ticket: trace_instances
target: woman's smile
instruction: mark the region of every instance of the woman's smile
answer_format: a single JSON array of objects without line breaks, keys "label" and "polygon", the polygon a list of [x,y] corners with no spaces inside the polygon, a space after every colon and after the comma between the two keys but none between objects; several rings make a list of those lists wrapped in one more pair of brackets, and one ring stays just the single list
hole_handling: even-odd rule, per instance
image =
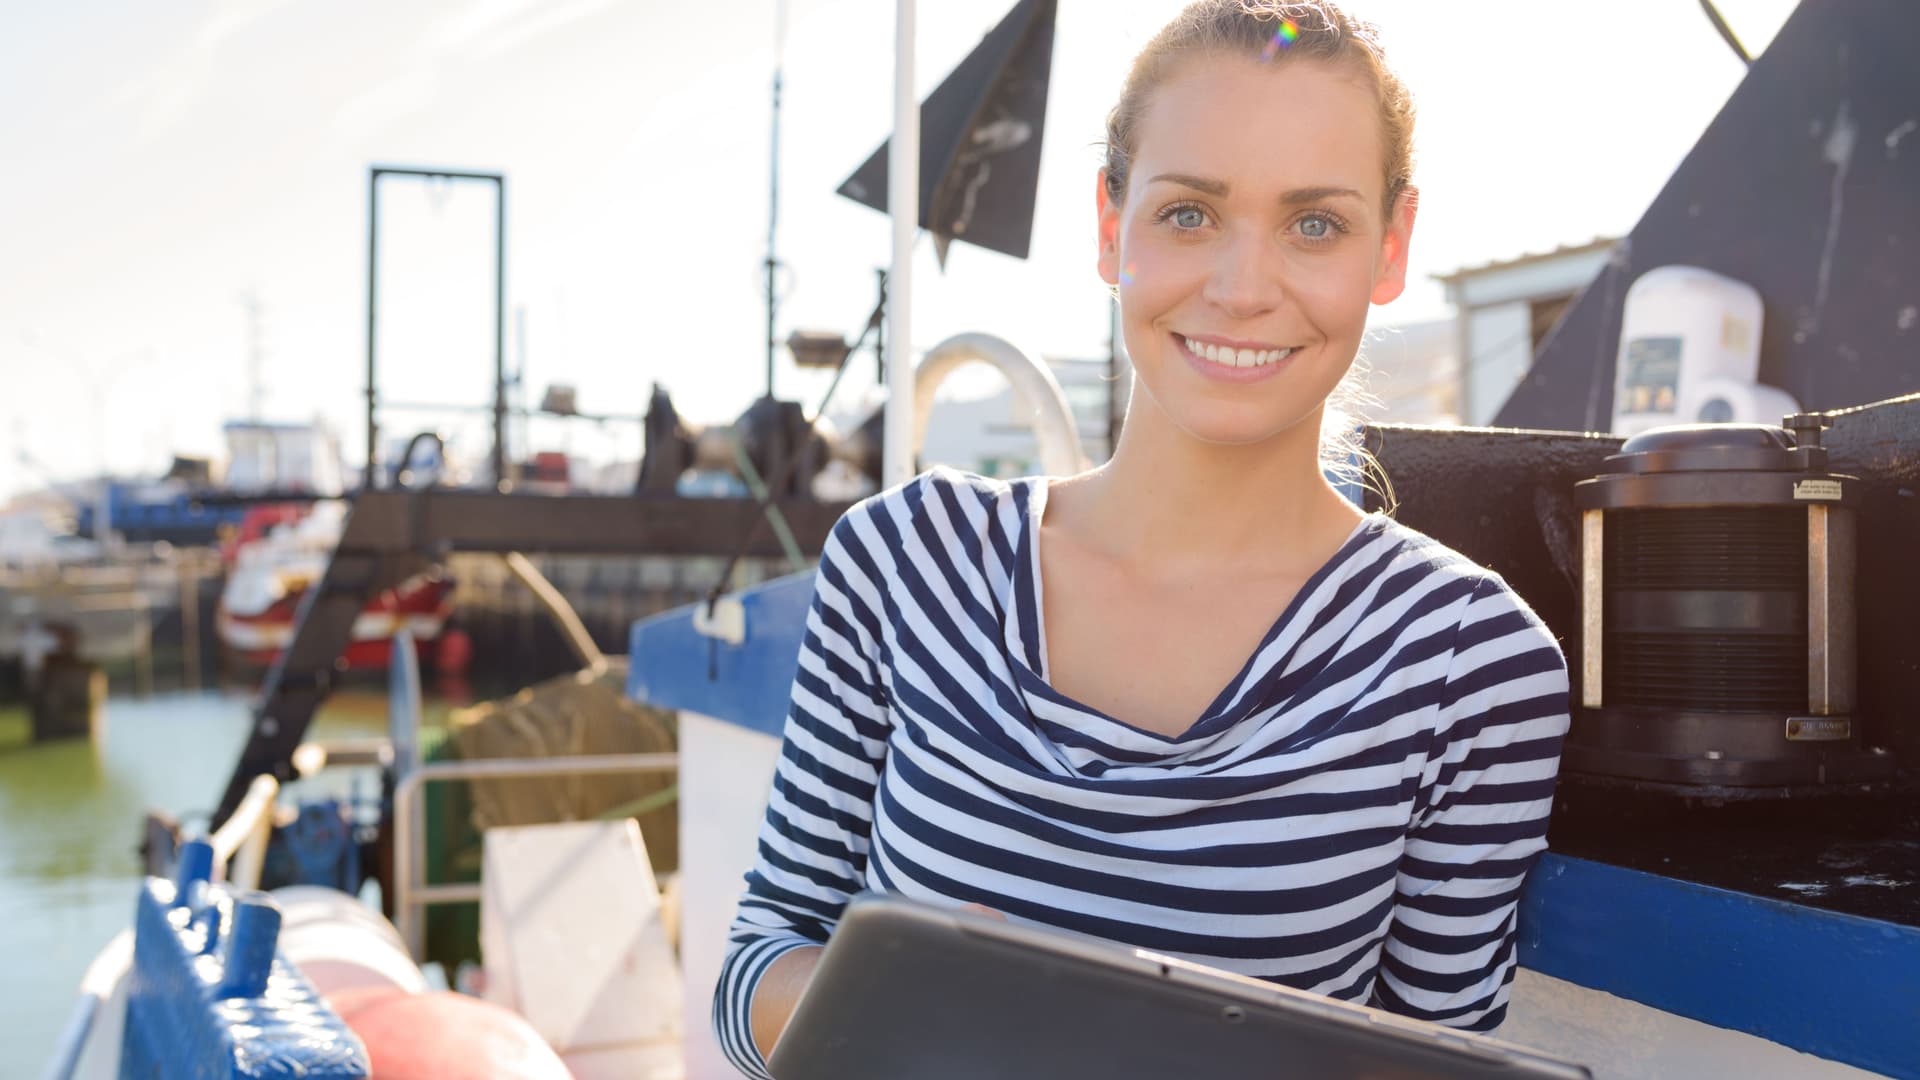
[{"label": "woman's smile", "polygon": [[1295,352],[1297,348],[1236,341],[1228,339],[1200,336],[1189,336],[1175,332],[1170,334],[1174,345],[1195,371],[1204,377],[1230,383],[1256,382],[1276,376],[1288,366],[1287,361]]}]

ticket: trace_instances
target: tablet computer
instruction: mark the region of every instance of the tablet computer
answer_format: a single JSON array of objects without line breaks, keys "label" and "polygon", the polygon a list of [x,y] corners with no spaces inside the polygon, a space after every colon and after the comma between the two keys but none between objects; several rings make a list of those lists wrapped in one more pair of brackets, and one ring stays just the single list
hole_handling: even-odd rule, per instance
[{"label": "tablet computer", "polygon": [[1189,1080],[1298,1077],[1316,1080],[1445,1080],[1494,1077],[1533,1080],[1582,1080],[1591,1074],[1582,1066],[1499,1041],[1090,938],[1020,926],[987,916],[867,893],[851,901],[768,1064],[777,1080]]}]

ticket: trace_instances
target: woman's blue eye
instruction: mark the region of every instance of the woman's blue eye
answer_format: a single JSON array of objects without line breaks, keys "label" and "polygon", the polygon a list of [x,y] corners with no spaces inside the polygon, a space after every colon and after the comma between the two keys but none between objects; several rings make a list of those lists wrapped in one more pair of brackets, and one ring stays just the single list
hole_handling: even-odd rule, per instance
[{"label": "woman's blue eye", "polygon": [[1201,210],[1195,207],[1182,207],[1175,210],[1172,216],[1173,222],[1182,229],[1197,229],[1205,224],[1205,215]]},{"label": "woman's blue eye", "polygon": [[1310,239],[1325,239],[1331,234],[1332,228],[1331,224],[1327,219],[1318,217],[1309,217],[1302,220],[1299,226],[1303,235]]}]

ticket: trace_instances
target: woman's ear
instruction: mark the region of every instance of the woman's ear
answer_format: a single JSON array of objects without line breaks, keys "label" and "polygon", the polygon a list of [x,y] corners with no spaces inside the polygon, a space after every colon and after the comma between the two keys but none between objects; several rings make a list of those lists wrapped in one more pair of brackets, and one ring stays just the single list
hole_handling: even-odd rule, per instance
[{"label": "woman's ear", "polygon": [[1113,202],[1108,191],[1106,170],[1099,170],[1096,177],[1096,202],[1098,218],[1097,232],[1099,245],[1097,263],[1100,276],[1109,286],[1118,286],[1120,278],[1120,265],[1118,251],[1118,238],[1120,206]]},{"label": "woman's ear", "polygon": [[1382,239],[1380,255],[1370,299],[1373,304],[1386,304],[1399,297],[1405,289],[1410,242],[1418,205],[1418,190],[1409,186],[1397,196]]}]

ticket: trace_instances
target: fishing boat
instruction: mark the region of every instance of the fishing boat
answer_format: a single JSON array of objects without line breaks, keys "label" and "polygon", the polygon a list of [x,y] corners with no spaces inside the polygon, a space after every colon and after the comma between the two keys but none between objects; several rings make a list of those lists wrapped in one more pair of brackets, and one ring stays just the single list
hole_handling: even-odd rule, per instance
[{"label": "fishing boat", "polygon": [[[229,656],[243,665],[265,668],[277,660],[293,639],[301,604],[307,591],[319,581],[340,538],[347,508],[335,499],[310,505],[270,504],[248,509],[232,545],[216,618],[217,633]],[[404,631],[421,647],[429,647],[440,637],[453,610],[454,581],[437,566],[411,576],[374,596],[356,619],[343,658],[348,668],[375,669],[386,666],[395,636]]]},{"label": "fishing boat", "polygon": [[[393,783],[394,923],[358,906],[348,894],[299,885],[267,899],[234,886],[202,884],[216,862],[231,882],[255,881],[271,822],[273,777],[257,776],[242,807],[204,847],[183,847],[176,876],[146,884],[135,939],[158,934],[165,948],[115,941],[90,972],[59,1077],[124,1075],[144,1009],[214,1025],[194,1045],[272,1046],[310,1076],[429,1075],[732,1076],[705,1024],[728,921],[753,852],[813,581],[805,572],[635,625],[626,684],[630,697],[677,713],[677,744],[673,753],[406,764],[408,736],[400,728],[381,757]],[[1628,798],[1596,773],[1561,802],[1552,850],[1533,872],[1519,912],[1519,971],[1501,1038],[1586,1064],[1603,1077],[1920,1077],[1920,1033],[1908,1016],[1920,993],[1920,914],[1912,895],[1913,821],[1880,772],[1820,792],[1710,783],[1691,796],[1655,789]],[[612,851],[623,871],[602,872],[587,886],[548,860],[531,881],[489,853],[488,869],[517,884],[450,885],[425,880],[422,796],[427,787],[470,776],[568,775],[669,768],[677,780],[680,859],[676,884],[659,891],[632,836],[574,841]],[[418,969],[428,909],[475,896],[500,905],[545,889],[570,900],[557,925],[520,926],[555,957],[616,956],[611,973],[647,970],[654,981],[621,1000],[646,1000],[646,1040],[563,1055],[516,1009],[432,990]],[[1610,437],[1539,432],[1378,428],[1390,475],[1432,486],[1400,518],[1429,532],[1459,531],[1461,485],[1485,482],[1479,459],[1602,463],[1621,447]],[[1856,464],[1913,463],[1920,394],[1832,417],[1828,448]],[[1536,519],[1525,471],[1472,508],[1514,528]],[[289,929],[263,983],[231,972],[271,951],[246,944],[273,904]],[[529,955],[503,937],[484,945],[488,982]],[[395,702],[406,701],[410,676],[404,653],[396,656]],[[441,1070],[412,1073],[386,1063],[425,1057]],[[1558,571],[1549,566],[1507,565],[1517,578]],[[641,914],[606,930],[608,913],[636,909]],[[468,1051],[508,1057],[444,1057],[463,1039]],[[140,1054],[187,1054],[186,1040]],[[1766,810],[1770,816],[1731,816],[1728,805]],[[370,1001],[405,1022],[377,1022]],[[573,1027],[597,1009],[574,1002]],[[514,837],[551,849],[551,834]],[[1879,556],[1863,553],[1862,570],[1877,571]]]},{"label": "fishing boat", "polygon": [[[1920,275],[1920,158],[1878,133],[1910,130],[1920,79],[1901,47],[1920,33],[1920,12],[1875,0],[1806,0],[1592,287],[1568,311],[1493,428],[1369,427],[1364,438],[1398,493],[1397,519],[1500,573],[1566,644],[1576,688],[1550,851],[1531,874],[1517,917],[1518,969],[1503,1037],[1617,1077],[1920,1077],[1920,823],[1910,763],[1920,760],[1912,614],[1920,600],[1911,554],[1920,548],[1920,395],[1911,362],[1912,290]],[[136,925],[100,953],[48,1075],[402,1076],[406,1067],[507,1075],[733,1075],[708,1030],[710,1002],[741,880],[753,857],[813,584],[806,571],[635,624],[626,661],[627,696],[677,715],[672,752],[422,762],[416,739],[418,673],[407,648],[394,650],[392,738],[371,753],[390,792],[372,818],[392,861],[380,879],[393,922],[354,905],[367,868],[346,874],[338,814],[274,814],[278,785],[328,756],[302,734],[367,594],[420,572],[423,550],[517,550],[537,539],[582,551],[615,521],[633,542],[671,551],[694,535],[744,534],[741,551],[782,550],[751,528],[777,511],[785,539],[816,553],[840,507],[794,499],[614,500],[468,492],[361,492],[269,684],[209,838],[183,842],[171,866],[142,885]],[[1822,315],[1769,321],[1767,382],[1792,392],[1798,412],[1754,424],[1663,424],[1624,438],[1599,433],[1614,390],[1672,377],[1674,409],[1689,400],[1683,373],[1649,363],[1622,310],[1636,279],[1681,262],[1755,279],[1770,309]],[[673,776],[680,858],[674,884],[655,882],[644,844],[620,821],[544,836],[503,830],[477,884],[428,880],[423,796],[455,780],[623,772]],[[885,484],[906,480],[941,371],[966,359],[996,363],[1041,416],[1044,470],[1080,467],[1070,412],[1042,366],[988,335],[962,335],[891,369],[886,427]],[[420,972],[427,910],[477,898],[496,913],[482,931],[483,977],[468,979],[493,1005],[430,990]],[[888,178],[896,225],[895,296],[906,292],[917,192],[910,2],[903,5],[899,116]],[[337,888],[267,899],[253,892],[273,842],[342,857],[294,859]],[[1876,206],[1871,230],[1758,230],[1832,199]],[[546,960],[593,959],[587,978],[554,978]],[[892,306],[888,339],[909,342],[907,305]],[[1839,333],[1862,363],[1828,372]],[[291,940],[300,924],[329,928],[329,946]],[[1015,30],[1030,26],[1052,7],[1022,2]],[[1854,133],[1806,148],[1804,131]]]}]

